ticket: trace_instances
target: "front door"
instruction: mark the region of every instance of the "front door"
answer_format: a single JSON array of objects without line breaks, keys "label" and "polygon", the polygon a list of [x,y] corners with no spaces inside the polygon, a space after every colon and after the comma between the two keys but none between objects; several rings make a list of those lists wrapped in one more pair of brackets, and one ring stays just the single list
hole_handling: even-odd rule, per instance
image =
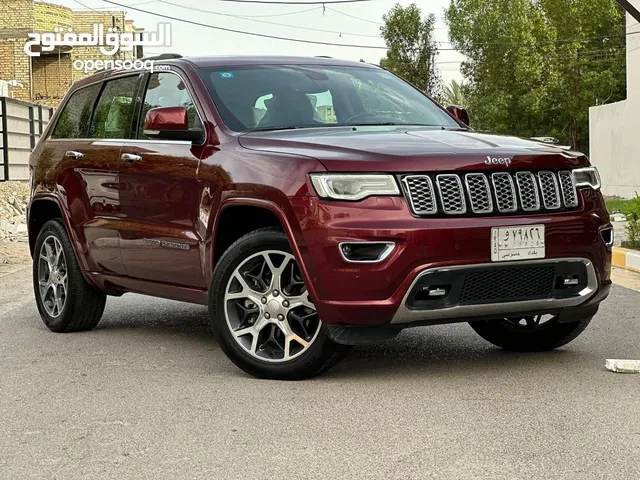
[{"label": "front door", "polygon": [[135,138],[127,142],[122,150],[119,165],[119,187],[122,219],[120,225],[121,251],[127,274],[133,278],[200,288],[205,287],[200,258],[200,238],[197,232],[198,209],[199,203],[197,181],[197,172],[199,164],[198,149],[191,142],[154,140],[145,137],[142,131],[145,114],[151,108],[174,106],[185,106],[189,113],[189,127],[193,128],[199,118],[187,86],[177,73],[167,72],[148,74],[147,86],[141,94],[142,104],[139,123]]}]

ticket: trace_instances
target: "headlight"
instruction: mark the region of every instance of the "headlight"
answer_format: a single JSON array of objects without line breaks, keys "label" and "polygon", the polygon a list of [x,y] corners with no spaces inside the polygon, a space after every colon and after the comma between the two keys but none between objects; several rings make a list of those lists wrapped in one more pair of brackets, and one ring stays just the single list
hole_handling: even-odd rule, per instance
[{"label": "headlight", "polygon": [[601,185],[600,175],[596,167],[592,166],[590,167],[582,168],[573,170],[573,173],[575,180],[576,187],[584,187],[588,186],[596,190],[600,189]]},{"label": "headlight", "polygon": [[396,181],[392,175],[376,174],[311,174],[311,179],[318,196],[322,198],[329,198],[339,200],[360,200],[370,196],[389,195],[399,195],[400,193]]}]

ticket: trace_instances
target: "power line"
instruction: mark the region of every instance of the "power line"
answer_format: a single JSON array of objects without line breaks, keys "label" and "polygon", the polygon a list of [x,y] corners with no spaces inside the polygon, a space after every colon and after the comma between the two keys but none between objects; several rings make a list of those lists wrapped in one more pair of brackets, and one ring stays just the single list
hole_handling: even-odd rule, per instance
[{"label": "power line", "polygon": [[345,16],[359,20],[370,23],[379,25],[383,25],[383,23],[370,20],[359,17],[349,14],[340,11],[330,7],[326,7],[326,9],[337,13]]},{"label": "power line", "polygon": [[[129,6],[127,7],[134,6],[143,5],[153,3],[155,3],[159,0],[148,0],[150,1],[145,1],[140,3],[136,3]],[[85,7],[86,9],[94,11],[105,10],[113,7],[99,7],[93,8],[86,6]],[[77,0],[72,0],[75,1]],[[76,2],[79,3],[81,2]],[[321,7],[316,7],[319,8]]]},{"label": "power line", "polygon": [[[157,2],[185,9],[203,13],[248,20],[262,23],[287,27],[292,28],[304,29],[305,30],[344,35],[373,38],[380,38],[380,35],[370,35],[353,33],[329,30],[306,27],[298,25],[283,24],[281,23],[262,20],[257,20],[249,16],[222,13],[204,9],[183,5],[176,5],[166,0],[155,0]],[[323,7],[317,7],[312,10],[316,10]]]},{"label": "power line", "polygon": [[180,18],[149,11],[135,7],[129,7],[126,5],[110,0],[101,0],[104,2],[145,13],[167,19],[204,27],[222,31],[266,38],[311,44],[356,48],[363,48],[387,50],[387,47],[355,44],[345,44],[301,39],[263,34],[259,33],[233,29],[203,23]]},{"label": "power line", "polygon": [[[380,22],[374,21],[353,15],[345,13],[330,7],[326,7],[327,10],[330,10],[341,15],[342,15],[355,19],[365,22],[374,24],[379,25],[384,25],[384,23]],[[447,29],[447,27],[435,27],[434,30],[443,30]]]},{"label": "power line", "polygon": [[76,3],[89,10],[96,11],[95,9],[86,5],[78,0],[72,0]]},{"label": "power line", "polygon": [[294,15],[308,12],[313,11],[321,10],[324,8],[322,7],[314,7],[312,8],[298,11],[283,13],[276,14],[260,15],[243,15],[240,17],[245,18],[259,18],[278,17],[283,16]]},{"label": "power line", "polygon": [[277,4],[287,5],[319,5],[334,4],[353,3],[370,2],[376,0],[329,0],[323,1],[319,0],[305,1],[283,0],[284,1],[270,0],[213,0],[221,2],[244,3],[268,4],[272,4],[279,5]]},{"label": "power line", "polygon": [[[167,19],[217,30],[265,38],[302,43],[353,48],[359,48],[383,50],[387,50],[388,47],[382,46],[355,44],[347,44],[304,39],[271,35],[248,31],[227,28],[176,17],[169,15],[162,14],[119,3],[112,0],[101,0],[103,2],[134,10]],[[590,39],[559,40],[528,44],[506,43],[494,43],[498,46],[503,46],[525,48],[535,48],[541,45],[552,44],[581,43],[589,41]],[[438,48],[439,51],[459,51],[454,48]],[[640,32],[630,32],[625,35],[639,34]],[[599,37],[602,39],[612,37]],[[222,2],[227,0],[218,0]]]}]

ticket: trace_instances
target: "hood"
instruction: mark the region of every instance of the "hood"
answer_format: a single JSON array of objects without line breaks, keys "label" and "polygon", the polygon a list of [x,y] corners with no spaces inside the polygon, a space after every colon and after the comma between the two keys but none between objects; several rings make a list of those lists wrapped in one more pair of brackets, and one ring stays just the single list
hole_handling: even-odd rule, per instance
[{"label": "hood", "polygon": [[259,151],[308,156],[317,159],[330,171],[359,172],[400,172],[477,170],[572,168],[589,165],[584,155],[542,143],[514,137],[487,134],[464,130],[444,130],[432,127],[377,127],[335,127],[248,133],[239,137],[240,144],[245,148]]}]

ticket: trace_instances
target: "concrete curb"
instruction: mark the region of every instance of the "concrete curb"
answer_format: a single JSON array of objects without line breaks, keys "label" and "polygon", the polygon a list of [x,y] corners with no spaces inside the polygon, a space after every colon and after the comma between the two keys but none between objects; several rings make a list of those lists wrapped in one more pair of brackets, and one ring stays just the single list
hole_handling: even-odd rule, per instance
[{"label": "concrete curb", "polygon": [[614,247],[612,257],[612,265],[618,267],[626,269],[632,271],[640,273],[640,251],[621,248],[619,247]]}]

